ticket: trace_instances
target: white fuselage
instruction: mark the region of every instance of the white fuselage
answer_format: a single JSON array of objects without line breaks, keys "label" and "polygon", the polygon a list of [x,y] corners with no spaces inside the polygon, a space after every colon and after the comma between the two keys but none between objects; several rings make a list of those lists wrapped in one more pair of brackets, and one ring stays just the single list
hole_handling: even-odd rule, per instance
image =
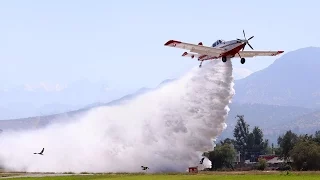
[{"label": "white fuselage", "polygon": [[[214,43],[213,43],[212,47],[224,49],[225,52],[232,51],[233,49],[237,49],[241,50],[244,45],[246,43],[238,40],[225,41],[221,40],[218,40]],[[238,52],[237,50],[236,54]]]}]

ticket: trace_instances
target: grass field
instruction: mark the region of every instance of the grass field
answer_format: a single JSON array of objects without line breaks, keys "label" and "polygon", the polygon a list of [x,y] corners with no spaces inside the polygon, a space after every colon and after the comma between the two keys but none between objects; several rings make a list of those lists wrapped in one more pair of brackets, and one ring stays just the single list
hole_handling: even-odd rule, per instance
[{"label": "grass field", "polygon": [[[53,175],[44,177],[15,177],[15,180],[24,180],[26,179],[31,180],[35,179],[40,180],[40,179],[49,180],[87,180],[91,179],[100,180],[106,180],[110,179],[115,180],[159,180],[165,179],[176,180],[236,180],[296,180],[320,180],[320,172],[289,172],[289,175],[285,172],[231,172],[227,173],[227,172],[222,173],[216,172],[210,173],[186,174],[99,174],[101,175],[95,174],[85,174],[79,175],[61,174],[57,176]],[[46,174],[29,174],[35,176],[41,176]],[[13,177],[12,174],[7,177]],[[18,175],[23,175],[22,173]]]}]

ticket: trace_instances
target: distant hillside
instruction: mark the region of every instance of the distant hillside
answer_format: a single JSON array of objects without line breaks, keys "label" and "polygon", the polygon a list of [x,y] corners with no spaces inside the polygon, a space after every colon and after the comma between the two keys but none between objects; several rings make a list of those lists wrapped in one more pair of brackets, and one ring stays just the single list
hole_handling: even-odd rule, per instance
[{"label": "distant hillside", "polygon": [[320,65],[320,48],[314,47],[309,47],[307,48],[299,49],[285,54],[268,67],[258,72],[256,72],[245,78],[236,81],[235,86],[236,94],[233,101],[239,103],[253,103],[277,105],[294,106],[316,108],[320,108],[320,83],[319,79]]},{"label": "distant hillside", "polygon": [[24,85],[5,88],[0,87],[0,119],[13,119],[34,116],[55,114],[79,109],[89,104],[96,103],[97,101],[108,102],[121,97],[133,91],[125,89],[118,89],[107,86],[103,81],[99,82],[93,82],[86,80],[81,80],[66,85],[60,84],[44,84],[44,83],[37,85],[26,84]]},{"label": "distant hillside", "polygon": [[[262,128],[267,138],[270,138],[271,141],[275,141],[277,137],[276,135],[278,131],[279,125],[282,123],[289,122],[300,116],[313,112],[313,110],[306,108],[290,106],[264,105],[265,104],[241,104],[233,103],[230,105],[230,109],[229,115],[227,121],[228,127],[219,138],[232,137],[232,133],[234,126],[236,122],[235,115],[244,115],[246,121],[251,125],[251,129],[254,126],[258,126]],[[63,121],[70,121],[76,118],[76,116],[81,116],[81,114],[95,107],[102,106],[116,105],[136,97],[147,92],[150,92],[174,80],[166,80],[154,89],[150,88],[150,89],[145,88],[139,90],[135,93],[127,95],[117,100],[105,104],[101,103],[93,104],[77,111],[73,111],[65,113],[55,115],[39,117],[28,118],[15,120],[8,120],[0,121],[0,129],[6,130],[11,129],[29,129],[40,128],[57,121],[61,118],[63,118]],[[305,129],[301,129],[302,132]]]},{"label": "distant hillside", "polygon": [[230,110],[229,114],[228,121],[231,125],[235,125],[236,120],[235,119],[236,115],[244,115],[246,122],[247,122],[253,126],[261,126],[265,127],[270,126],[274,126],[279,125],[279,122],[286,122],[291,121],[296,117],[316,111],[313,109],[306,108],[291,106],[266,105],[262,104],[242,104],[232,103],[230,106]]},{"label": "distant hillside", "polygon": [[[233,103],[230,105],[230,109],[229,115],[227,119],[227,123],[228,127],[222,134],[219,138],[233,137],[233,129],[235,125],[236,121],[236,115],[244,115],[245,119],[250,125],[251,130],[254,126],[258,126],[264,130],[265,137],[270,139],[270,141],[275,142],[278,134],[282,133],[287,130],[293,129],[296,130],[300,126],[300,132],[308,132],[311,126],[314,129],[320,129],[320,120],[313,117],[312,111],[314,110],[310,109],[298,107],[282,106],[271,105],[255,104],[239,104]],[[54,122],[61,121],[71,121],[75,119],[80,116],[87,111],[95,107],[90,107],[92,108],[83,109],[76,111],[54,115],[49,116],[35,117],[13,120],[4,120],[0,121],[0,129],[4,130],[4,131],[12,129],[30,129],[41,128],[46,126]],[[291,122],[301,116],[307,117],[312,123],[305,121],[302,122],[298,121],[295,123],[288,123],[292,125],[290,126],[285,122]],[[106,105],[112,105],[120,103],[129,99],[123,98],[117,102],[113,102],[109,104],[103,104]],[[313,126],[305,125],[306,122]],[[136,96],[126,96],[132,98]],[[300,123],[305,124],[301,126]]]},{"label": "distant hillside", "polygon": [[83,110],[71,111],[66,113],[62,113],[53,115],[45,116],[41,116],[25,118],[8,120],[0,120],[0,129],[4,131],[9,130],[22,130],[35,129],[42,128],[50,124],[58,122],[63,122],[72,121],[76,119],[78,117],[82,115],[82,113],[84,113],[89,109],[81,109]]},{"label": "distant hillside", "polygon": [[[290,129],[302,133],[312,132],[320,127],[320,110],[316,111],[320,108],[320,81],[318,81],[320,69],[320,48],[309,47],[286,53],[282,57],[278,59],[271,65],[265,69],[254,73],[243,79],[235,81],[235,88],[236,94],[230,107],[231,110],[227,120],[228,127],[223,133],[220,138],[227,137],[232,137],[232,132],[236,121],[235,117],[237,114],[245,116],[245,120],[252,126],[258,126],[262,128],[266,137],[275,142],[276,138],[285,131]],[[64,120],[72,120],[75,115],[79,115],[80,112],[85,112],[90,109],[95,107],[102,106],[115,105],[134,98],[147,92],[153,91],[163,85],[174,80],[166,80],[155,88],[142,88],[133,94],[129,94],[111,102],[107,103],[95,103],[87,106],[79,110],[40,118],[41,124],[37,127],[42,127],[54,121],[58,117],[69,117]],[[34,123],[39,122],[39,117],[24,119],[9,121],[0,121],[0,129],[5,129],[15,127],[27,128],[34,127]]]},{"label": "distant hillside", "polygon": [[139,96],[144,94],[155,90],[171,82],[175,81],[175,79],[167,79],[163,81],[156,87],[154,88],[141,88],[135,92],[131,94],[126,95],[118,99],[111,101],[107,103],[95,103],[87,106],[81,109],[82,110],[90,109],[95,107],[104,106],[117,105],[126,101],[132,100],[133,99]]},{"label": "distant hillside", "polygon": [[78,110],[61,113],[45,116],[40,116],[24,118],[13,119],[5,120],[0,120],[0,129],[4,130],[13,130],[30,129],[41,128],[46,126],[52,123],[60,121],[64,121],[64,122],[73,120],[77,117],[80,116],[88,111],[93,108],[101,106],[107,106],[116,105],[132,99],[136,97],[145,93],[153,91],[160,87],[165,85],[170,82],[174,81],[174,79],[167,79],[162,82],[155,88],[142,88],[135,92],[136,93],[129,94],[118,99],[110,102],[108,103],[95,103],[85,106],[85,107]]},{"label": "distant hillside", "polygon": [[314,134],[315,132],[320,130],[320,110],[314,112],[302,115],[293,119],[293,120],[289,122],[285,122],[278,125],[279,126],[274,127],[274,131],[277,132],[282,132],[287,130],[291,130],[295,132],[301,134],[299,133],[305,134],[303,133]]},{"label": "distant hillside", "polygon": [[[261,104],[242,104],[232,103],[230,106],[230,110],[229,115],[227,119],[227,127],[220,137],[220,138],[233,137],[233,131],[237,120],[235,117],[238,115],[244,115],[245,120],[250,126],[249,128],[252,130],[254,126],[260,127],[263,131],[266,137],[271,141],[275,142],[277,137],[279,125],[281,125],[292,121],[296,118],[313,112],[315,110],[306,108],[290,106],[265,105]],[[284,130],[287,127],[280,127]],[[306,129],[301,128],[302,132]]]}]

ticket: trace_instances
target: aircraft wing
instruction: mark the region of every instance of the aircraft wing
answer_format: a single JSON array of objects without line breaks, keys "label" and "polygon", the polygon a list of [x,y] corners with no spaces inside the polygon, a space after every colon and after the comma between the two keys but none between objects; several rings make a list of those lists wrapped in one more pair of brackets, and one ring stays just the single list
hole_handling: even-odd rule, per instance
[{"label": "aircraft wing", "polygon": [[183,49],[190,50],[190,52],[194,52],[199,54],[204,55],[219,56],[222,52],[223,54],[224,50],[220,48],[217,48],[200,45],[192,44],[179,41],[174,40],[170,40],[164,44],[166,46],[178,48]]},{"label": "aircraft wing", "polygon": [[[239,51],[240,56],[245,58],[246,57],[264,56],[275,56],[280,54],[284,52],[285,51]],[[237,55],[236,53],[235,57],[239,57],[238,53]]]}]

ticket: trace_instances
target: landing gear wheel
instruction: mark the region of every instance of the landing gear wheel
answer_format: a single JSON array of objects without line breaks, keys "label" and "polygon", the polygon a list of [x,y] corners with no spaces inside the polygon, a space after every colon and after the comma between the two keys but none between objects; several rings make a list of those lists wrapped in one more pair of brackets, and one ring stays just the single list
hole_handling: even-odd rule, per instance
[{"label": "landing gear wheel", "polygon": [[241,58],[241,64],[244,64],[245,62],[245,58]]},{"label": "landing gear wheel", "polygon": [[222,58],[223,63],[224,62],[228,61],[227,60],[227,59],[224,55]]}]

